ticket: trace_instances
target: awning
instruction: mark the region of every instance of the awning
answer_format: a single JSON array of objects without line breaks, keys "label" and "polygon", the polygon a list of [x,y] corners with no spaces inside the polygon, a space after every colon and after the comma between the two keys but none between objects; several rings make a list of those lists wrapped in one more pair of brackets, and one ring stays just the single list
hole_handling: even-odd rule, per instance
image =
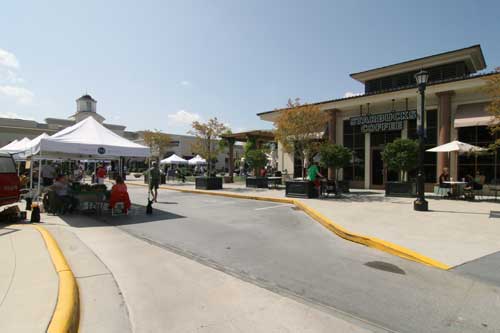
[{"label": "awning", "polygon": [[487,107],[489,103],[474,103],[472,104],[458,105],[455,118],[454,125],[455,128],[465,127],[482,126],[488,126],[499,122],[487,111]]}]

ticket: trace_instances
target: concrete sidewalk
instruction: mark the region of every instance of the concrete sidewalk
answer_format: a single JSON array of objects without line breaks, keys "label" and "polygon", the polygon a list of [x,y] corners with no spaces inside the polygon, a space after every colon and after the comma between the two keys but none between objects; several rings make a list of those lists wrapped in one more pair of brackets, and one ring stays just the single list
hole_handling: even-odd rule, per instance
[{"label": "concrete sidewalk", "polygon": [[[94,253],[113,274],[126,302],[133,332],[298,332],[359,332],[382,331],[378,328],[348,315],[331,311],[325,312],[315,307],[272,292],[179,255],[130,235],[118,228],[82,216],[44,217],[44,221],[50,222],[52,228],[62,228],[76,235]],[[81,292],[95,294],[100,291],[87,289]],[[73,255],[67,253],[70,262]],[[83,297],[92,298],[90,294]]]},{"label": "concrete sidewalk", "polygon": [[[383,191],[367,190],[353,190],[339,198],[317,199],[298,199],[302,202],[351,232],[366,236],[375,237],[402,246],[453,267],[490,254],[500,251],[500,203],[492,202],[472,202],[460,200],[451,200],[428,198],[430,212],[414,212],[413,207],[413,199],[407,198],[385,197]],[[245,188],[244,184],[224,184],[224,190],[215,192],[237,193],[243,195],[285,198],[284,190]],[[165,185],[181,189],[194,189],[194,184],[172,183]],[[138,184],[143,182],[132,180],[130,184]]]},{"label": "concrete sidewalk", "polygon": [[52,317],[57,300],[58,290],[58,278],[43,239],[38,231],[30,225],[0,225],[0,332],[45,332]]}]

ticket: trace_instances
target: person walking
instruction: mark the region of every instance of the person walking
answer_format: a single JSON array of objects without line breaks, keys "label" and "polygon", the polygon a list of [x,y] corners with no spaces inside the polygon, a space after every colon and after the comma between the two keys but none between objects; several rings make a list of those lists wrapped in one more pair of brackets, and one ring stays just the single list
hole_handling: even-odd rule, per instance
[{"label": "person walking", "polygon": [[152,167],[148,170],[149,174],[149,190],[153,198],[153,202],[157,202],[158,190],[160,182],[161,174],[158,166],[156,161],[152,161]]},{"label": "person walking", "polygon": [[319,178],[322,178],[323,176],[319,171],[319,169],[315,161],[310,166],[307,171],[308,177],[309,180],[313,182],[315,187],[318,192],[318,197],[321,197],[321,183]]}]

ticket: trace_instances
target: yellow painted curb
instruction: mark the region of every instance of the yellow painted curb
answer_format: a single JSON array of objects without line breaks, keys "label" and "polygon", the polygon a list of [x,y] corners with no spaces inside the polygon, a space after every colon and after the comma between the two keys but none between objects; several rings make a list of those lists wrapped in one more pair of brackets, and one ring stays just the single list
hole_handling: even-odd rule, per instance
[{"label": "yellow painted curb", "polygon": [[59,278],[59,286],[58,297],[56,307],[47,330],[48,333],[74,333],[78,332],[79,322],[79,295],[77,283],[73,273],[57,243],[51,234],[42,226],[35,225],[34,227],[40,232],[45,242],[54,266]]},{"label": "yellow painted curb", "polygon": [[[189,189],[181,189],[169,186],[160,186],[160,188],[170,190],[188,193],[193,193],[244,199],[267,201],[293,204],[298,208],[302,210],[315,220],[340,237],[350,241],[383,251],[387,253],[440,269],[447,270],[451,267],[438,261],[401,246],[373,237],[360,235],[349,231],[337,224],[336,224],[318,212],[299,200],[286,198],[281,198],[254,196],[232,193],[201,190]],[[147,184],[140,184],[126,183],[137,186],[147,186]]]}]

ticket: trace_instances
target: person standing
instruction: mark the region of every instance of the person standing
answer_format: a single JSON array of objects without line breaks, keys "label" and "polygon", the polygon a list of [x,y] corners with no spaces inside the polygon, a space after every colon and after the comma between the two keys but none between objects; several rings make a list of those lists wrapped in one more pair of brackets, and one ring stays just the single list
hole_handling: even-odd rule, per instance
[{"label": "person standing", "polygon": [[152,167],[148,170],[149,176],[149,190],[153,198],[153,202],[157,202],[158,189],[159,187],[161,175],[159,168],[156,161],[152,161]]},{"label": "person standing", "polygon": [[104,184],[104,181],[107,175],[107,171],[105,167],[104,167],[101,163],[96,171],[96,176],[98,185],[99,184]]},{"label": "person standing", "polygon": [[41,174],[43,182],[42,181],[43,186],[50,186],[54,183],[54,179],[56,176],[56,170],[53,166],[51,161],[48,161],[47,164],[43,165],[41,172]]}]

